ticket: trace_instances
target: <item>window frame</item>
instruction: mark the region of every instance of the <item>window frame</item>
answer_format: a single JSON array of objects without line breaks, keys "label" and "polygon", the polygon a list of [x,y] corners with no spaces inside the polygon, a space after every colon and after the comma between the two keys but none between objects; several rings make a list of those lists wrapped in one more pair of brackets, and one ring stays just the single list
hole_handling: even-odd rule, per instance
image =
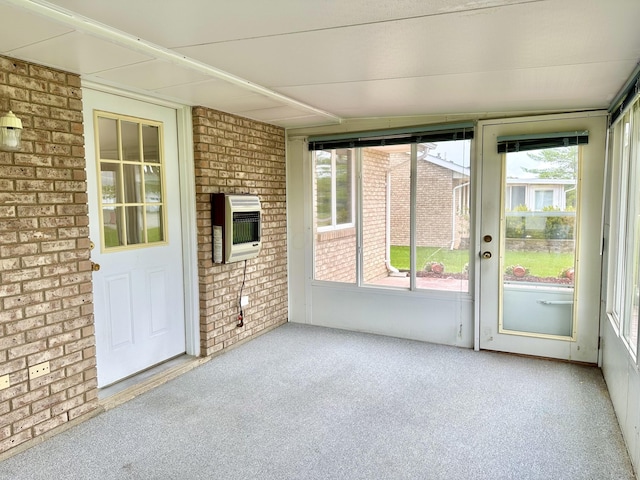
[{"label": "window frame", "polygon": [[[331,224],[317,227],[316,231],[320,233],[346,229],[350,228],[354,228],[356,224],[355,220],[356,188],[356,164],[355,160],[356,154],[356,149],[349,148],[347,149],[330,149],[322,150],[330,152],[331,160]],[[347,150],[349,153],[349,168],[351,173],[350,177],[350,215],[351,221],[344,223],[337,223],[337,189],[336,162],[338,150]],[[316,184],[314,195],[314,205],[316,210],[313,216],[317,215],[317,197],[318,193]],[[314,178],[316,177],[316,155],[314,150],[313,154]]]},{"label": "window frame", "polygon": [[[166,190],[164,142],[164,126],[162,122],[99,110],[94,110],[94,131],[96,150],[96,171],[97,177],[101,251],[108,253],[167,245],[169,241],[169,233],[166,201],[167,200]],[[121,182],[125,181],[124,171],[127,166],[139,168],[140,178],[139,202],[127,200],[123,185],[118,187],[117,193],[122,193],[115,203],[105,203],[103,197],[104,188],[102,174],[104,165],[111,165],[115,167],[121,178]],[[116,122],[116,158],[102,158],[100,119],[112,120]],[[139,151],[137,160],[124,159],[122,126],[124,122],[136,124]],[[117,219],[122,226],[122,230],[119,234],[123,239],[120,245],[108,245],[106,241],[105,226],[105,206],[115,208]],[[140,209],[142,221],[142,241],[134,242],[128,241],[126,213],[126,208],[135,208]],[[157,162],[146,161],[144,150],[144,134],[143,130],[144,126],[157,128],[158,150],[158,157]],[[147,186],[144,173],[147,166],[158,169],[158,177],[160,182],[159,201],[148,201],[146,193]],[[148,220],[148,208],[159,208],[161,213],[158,217],[162,234],[161,240],[149,240]]]},{"label": "window frame", "polygon": [[[606,313],[617,335],[626,347],[630,356],[637,366],[640,340],[636,327],[636,339],[632,337],[630,330],[632,326],[631,310],[633,306],[634,268],[638,268],[633,259],[640,250],[640,233],[636,219],[640,212],[640,195],[637,191],[640,186],[640,96],[630,106],[610,127],[610,147],[608,153],[611,172],[610,185],[609,227],[610,231],[608,253],[609,259],[608,280],[606,292]],[[640,278],[640,273],[636,272],[636,276]]]},{"label": "window frame", "polygon": [[[544,211],[548,207],[552,207],[556,206],[556,194],[555,189],[547,187],[539,186],[541,187],[533,187],[531,193],[533,202],[533,206],[532,211],[540,212]],[[548,194],[551,193],[551,204],[547,205],[542,205],[541,208],[538,208],[538,194]],[[543,204],[546,198],[541,198]]]},{"label": "window frame", "polygon": [[[363,170],[364,150],[372,147],[367,146],[311,149],[313,143],[309,142],[311,166],[309,174],[311,186],[310,217],[310,229],[313,233],[311,277],[314,284],[337,284],[352,285],[358,288],[380,288],[391,291],[421,292],[426,295],[453,295],[471,298],[473,293],[475,269],[472,252],[474,221],[469,222],[470,234],[466,265],[463,273],[467,273],[467,284],[464,290],[429,288],[417,285],[418,269],[416,264],[417,256],[417,211],[419,202],[418,193],[418,156],[417,149],[419,144],[414,141],[405,144],[393,143],[393,146],[402,146],[410,148],[409,203],[410,266],[407,277],[410,283],[406,286],[395,286],[379,285],[365,280],[364,259],[364,211]],[[317,197],[317,152],[332,152],[343,149],[351,151],[352,171],[351,181],[352,195],[352,223],[318,226],[317,217],[318,208]],[[355,267],[353,280],[323,278],[318,273],[320,269],[324,272],[325,268],[318,269],[318,243],[348,238],[353,237]],[[467,142],[465,158],[467,163],[464,168],[468,170],[468,178],[459,194],[468,204],[462,208],[460,215],[471,215],[472,207],[471,200],[475,195],[475,181],[471,172],[472,164],[471,157],[474,151],[474,139],[467,134],[467,138],[455,138],[423,143]],[[333,186],[335,183],[335,162],[332,154],[331,171]],[[390,178],[387,174],[385,185],[389,186]],[[334,204],[334,192],[332,186],[332,204]],[[390,258],[384,257],[386,262],[390,265]],[[332,214],[332,223],[334,223],[335,210]]]},{"label": "window frame", "polygon": [[[527,206],[527,186],[518,184],[508,185],[509,193],[507,197],[508,203],[508,210],[512,211],[521,205]],[[523,202],[518,204],[514,205],[514,189],[522,189],[522,198]]]},{"label": "window frame", "polygon": [[627,148],[628,182],[626,200],[626,213],[625,217],[626,237],[626,245],[624,259],[624,291],[622,309],[624,319],[622,332],[624,340],[634,357],[638,355],[638,322],[636,318],[635,331],[635,341],[630,330],[634,328],[632,320],[633,301],[636,287],[635,283],[638,276],[637,267],[638,256],[640,249],[640,235],[638,217],[640,213],[640,163],[640,100],[635,102],[629,114],[629,126],[628,145],[622,145]]}]

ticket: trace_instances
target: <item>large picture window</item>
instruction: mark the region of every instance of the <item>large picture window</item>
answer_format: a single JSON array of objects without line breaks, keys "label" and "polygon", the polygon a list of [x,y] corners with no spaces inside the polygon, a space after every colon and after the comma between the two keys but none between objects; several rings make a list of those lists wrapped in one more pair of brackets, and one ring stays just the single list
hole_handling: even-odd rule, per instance
[{"label": "large picture window", "polygon": [[633,356],[637,358],[640,296],[640,100],[637,100],[626,114],[621,116],[612,127],[610,155],[612,191],[610,210],[609,284],[607,295],[607,311],[611,320],[618,328],[620,333]]},{"label": "large picture window", "polygon": [[[328,148],[324,142],[310,143],[313,178],[314,279],[318,280],[388,288],[418,290],[469,291],[470,236],[470,161],[472,126],[461,129],[434,129],[434,133],[407,135],[407,143],[402,143],[396,134],[386,138],[383,131],[381,137],[338,140],[336,148]],[[352,148],[339,148],[348,145]]]}]

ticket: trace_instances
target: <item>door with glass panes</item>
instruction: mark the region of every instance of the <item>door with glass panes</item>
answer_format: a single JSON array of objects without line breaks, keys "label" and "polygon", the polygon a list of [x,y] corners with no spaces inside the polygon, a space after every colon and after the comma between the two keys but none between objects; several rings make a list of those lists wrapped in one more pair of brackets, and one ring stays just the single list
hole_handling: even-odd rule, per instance
[{"label": "door with glass panes", "polygon": [[185,327],[176,112],[172,109],[88,89],[83,92],[87,163],[87,189],[89,197],[90,235],[94,246],[92,253],[98,385],[103,387],[185,352]]},{"label": "door with glass panes", "polygon": [[606,115],[595,113],[587,116],[568,115],[481,122],[478,127],[481,170],[481,209],[478,260],[480,266],[478,339],[479,348],[592,363],[597,363],[598,347],[602,193],[605,158]]}]

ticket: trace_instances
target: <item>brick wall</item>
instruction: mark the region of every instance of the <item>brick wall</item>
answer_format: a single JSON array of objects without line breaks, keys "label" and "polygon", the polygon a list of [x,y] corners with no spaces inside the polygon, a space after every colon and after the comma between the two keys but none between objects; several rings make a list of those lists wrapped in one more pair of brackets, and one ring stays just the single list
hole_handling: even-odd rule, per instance
[{"label": "brick wall", "polygon": [[[452,198],[453,188],[458,182],[453,179],[453,171],[425,161],[418,161],[418,168],[416,216],[416,226],[417,232],[416,241],[418,246],[449,247],[452,239]],[[399,167],[392,170],[392,196],[391,239],[392,245],[409,245],[410,219],[409,215],[410,181],[407,164],[401,163]]]},{"label": "brick wall", "polygon": [[[286,323],[288,317],[285,182],[285,134],[284,129],[205,108],[197,107],[193,111],[195,162],[196,204],[198,219],[198,262],[199,274],[201,347],[202,355],[211,355],[273,327]],[[258,195],[262,204],[262,249],[259,257],[247,261],[246,278],[243,295],[249,296],[249,304],[245,309],[244,327],[237,328],[238,299],[243,278],[244,262],[218,265],[212,262],[212,242],[210,193],[248,193]]]},{"label": "brick wall", "polygon": [[389,153],[373,149],[363,149],[362,183],[363,197],[363,278],[365,283],[373,282],[375,279],[388,276],[385,261],[387,256],[386,245],[387,188],[387,174],[390,164]]},{"label": "brick wall", "polygon": [[319,280],[350,283],[356,283],[356,232],[355,227],[348,228],[316,233],[316,238],[314,248],[315,274],[314,279]]},{"label": "brick wall", "polygon": [[[0,152],[0,377],[8,375],[11,386],[0,391],[0,454],[22,443],[45,433],[96,408],[97,402],[95,351],[85,169],[80,81],[77,76],[0,56],[0,115],[11,109],[23,122],[23,144],[20,153]],[[46,361],[50,362],[50,374],[29,380],[29,367]]]},{"label": "brick wall", "polygon": [[391,245],[409,245],[410,237],[409,225],[410,215],[410,181],[411,169],[410,156],[403,153],[398,153],[391,156],[390,176],[391,184],[391,227],[390,231],[391,241]]}]

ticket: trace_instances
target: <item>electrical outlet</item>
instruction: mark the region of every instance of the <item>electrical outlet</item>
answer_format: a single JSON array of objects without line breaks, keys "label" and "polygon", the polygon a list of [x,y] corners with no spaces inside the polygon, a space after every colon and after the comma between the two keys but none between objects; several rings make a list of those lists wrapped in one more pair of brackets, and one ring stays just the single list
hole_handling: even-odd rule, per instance
[{"label": "electrical outlet", "polygon": [[10,387],[10,381],[8,373],[7,375],[1,376],[0,377],[0,390],[2,390]]},{"label": "electrical outlet", "polygon": [[241,299],[241,306],[247,306],[249,302],[249,297],[247,296],[242,296]]},{"label": "electrical outlet", "polygon": [[50,365],[48,361],[31,367],[29,369],[29,379],[34,379],[39,377],[50,373]]}]

